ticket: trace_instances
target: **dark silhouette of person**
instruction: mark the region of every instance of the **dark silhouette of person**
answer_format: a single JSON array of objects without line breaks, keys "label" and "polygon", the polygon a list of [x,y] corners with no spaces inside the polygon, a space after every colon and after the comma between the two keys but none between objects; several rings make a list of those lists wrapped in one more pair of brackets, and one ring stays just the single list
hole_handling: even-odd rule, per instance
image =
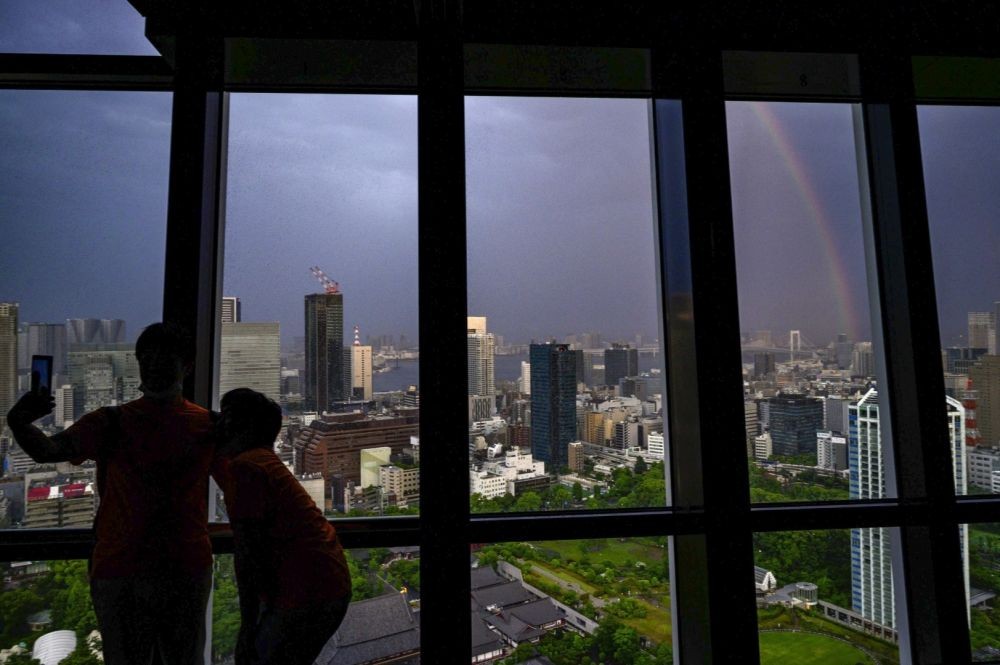
[{"label": "dark silhouette of person", "polygon": [[194,366],[194,342],[184,329],[172,323],[157,323],[144,328],[135,345],[143,397],[116,407],[103,407],[85,415],[66,430],[49,437],[30,423],[53,411],[51,395],[26,393],[9,412],[8,421],[17,443],[39,463],[96,461],[100,502],[94,525],[96,541],[90,563],[91,596],[101,635],[104,660],[108,665],[148,664],[156,654],[165,665],[203,663],[206,637],[206,607],[211,585],[212,549],[207,530],[208,474],[221,472],[222,459],[217,457],[213,414],[182,397],[182,381]]},{"label": "dark silhouette of person", "polygon": [[345,556],[335,532],[319,508],[272,449],[282,422],[281,407],[264,395],[245,387],[228,392],[222,399],[219,423],[220,454],[229,458],[224,483],[225,503],[234,535],[236,572],[242,621],[236,652],[236,665],[311,665],[341,624],[351,598],[351,579]]}]

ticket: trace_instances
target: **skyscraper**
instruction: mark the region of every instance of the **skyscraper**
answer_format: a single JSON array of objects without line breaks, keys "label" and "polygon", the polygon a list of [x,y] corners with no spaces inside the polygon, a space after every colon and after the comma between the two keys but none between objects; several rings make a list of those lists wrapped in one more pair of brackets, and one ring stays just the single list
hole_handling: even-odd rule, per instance
[{"label": "skyscraper", "polygon": [[[486,397],[493,401],[496,395],[494,373],[494,337],[492,333],[488,333],[486,317],[476,316],[468,316],[467,321],[468,384],[468,395]],[[491,414],[496,410],[491,407]]]},{"label": "skyscraper", "polygon": [[537,460],[547,462],[555,472],[568,463],[567,447],[576,437],[576,381],[575,370],[576,358],[567,344],[530,344],[529,351],[531,386],[531,441],[532,453]]},{"label": "skyscraper", "polygon": [[756,379],[764,378],[775,373],[775,357],[773,352],[755,352],[753,357],[754,363],[753,377]]},{"label": "skyscraper", "polygon": [[354,332],[354,340],[351,350],[351,399],[371,400],[373,392],[372,361],[372,347],[368,345],[361,345],[359,328],[355,325]]},{"label": "skyscraper", "polygon": [[994,325],[994,316],[993,312],[968,312],[968,347],[973,348],[990,349],[990,332]]},{"label": "skyscraper", "polygon": [[852,375],[863,377],[873,377],[875,372],[873,347],[871,342],[858,342],[855,346],[852,356],[851,371]]},{"label": "skyscraper", "polygon": [[[894,599],[889,532],[888,528],[854,528],[851,533],[852,608],[864,617],[884,626],[895,627]],[[877,390],[871,389],[856,403],[849,405],[848,463],[851,499],[878,499],[886,496],[885,477]],[[960,402],[950,397],[946,397],[946,405],[956,494],[965,495],[967,486],[964,410]],[[960,536],[966,592],[968,593],[969,579],[967,526],[962,525]]]},{"label": "skyscraper", "polygon": [[238,323],[242,321],[241,310],[241,303],[239,297],[233,296],[223,296],[221,306],[221,323]]},{"label": "skyscraper", "polygon": [[343,326],[343,293],[323,293],[305,295],[305,388],[304,396],[307,409],[321,412],[328,409],[332,402],[344,400],[345,372],[343,346],[344,339]]},{"label": "skyscraper", "polygon": [[0,302],[0,434],[6,426],[6,414],[16,400],[17,394],[17,360],[18,318],[19,304],[12,302]]},{"label": "skyscraper", "polygon": [[972,382],[972,388],[977,391],[977,397],[976,418],[982,442],[985,446],[1000,446],[1000,356],[994,355],[987,355],[981,357],[976,363],[969,368],[969,377]]},{"label": "skyscraper", "polygon": [[70,383],[73,387],[73,419],[77,420],[84,414],[100,407],[123,403],[139,397],[140,376],[133,345],[124,343],[100,344],[69,344],[67,356],[67,371]]},{"label": "skyscraper", "polygon": [[230,390],[243,387],[255,390],[276,401],[280,400],[280,335],[278,322],[223,322],[221,333],[219,395],[223,395]]},{"label": "skyscraper", "polygon": [[18,366],[21,373],[30,372],[31,355],[53,355],[53,374],[64,374],[66,347],[66,328],[64,324],[35,323],[24,323],[19,326],[18,341]]},{"label": "skyscraper", "polygon": [[769,416],[768,427],[771,435],[774,455],[791,455],[816,452],[816,433],[823,428],[823,403],[819,399],[798,395],[785,395],[769,399]]},{"label": "skyscraper", "polygon": [[93,344],[113,344],[125,342],[126,327],[125,321],[121,319],[106,319],[87,318],[83,319],[66,319],[66,345]]},{"label": "skyscraper", "polygon": [[604,351],[605,374],[604,385],[615,386],[623,377],[638,376],[638,350],[630,347],[628,344],[615,344],[611,348]]}]

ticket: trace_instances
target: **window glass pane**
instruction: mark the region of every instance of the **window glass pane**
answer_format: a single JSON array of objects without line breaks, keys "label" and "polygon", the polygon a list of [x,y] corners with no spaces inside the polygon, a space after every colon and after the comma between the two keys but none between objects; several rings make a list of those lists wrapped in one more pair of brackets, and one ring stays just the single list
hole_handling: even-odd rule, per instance
[{"label": "window glass pane", "polygon": [[511,659],[505,662],[522,662],[534,656],[545,656],[558,665],[587,662],[673,664],[669,560],[666,537],[499,543],[473,547],[472,592],[472,663],[503,657]]},{"label": "window glass pane", "polygon": [[474,513],[666,505],[662,355],[660,351],[650,157],[649,102],[640,100],[467,97],[466,102],[468,265],[468,314],[470,494]]},{"label": "window glass pane", "polygon": [[754,533],[755,563],[754,580],[757,597],[761,661],[763,665],[793,662],[838,663],[899,663],[898,640],[894,628],[894,601],[888,529],[866,528],[849,530],[766,532]]},{"label": "window glass pane", "polygon": [[219,334],[219,397],[237,387],[250,387],[280,403],[285,418],[274,449],[288,463],[328,516],[413,514],[419,504],[419,411],[417,315],[417,197],[416,98],[411,96],[359,96],[232,94],[230,98],[224,285]]},{"label": "window glass pane", "polygon": [[144,35],[145,25],[142,15],[126,0],[105,0],[83,3],[72,0],[5,0],[0,5],[0,52],[23,53],[103,54],[116,55],[159,55]]},{"label": "window glass pane", "polygon": [[894,491],[884,485],[874,360],[879,350],[873,344],[864,248],[860,197],[852,109],[850,105],[728,102],[727,113],[744,375],[746,444],[751,464],[751,495],[754,502],[860,499],[880,498]]},{"label": "window glass pane", "polygon": [[72,653],[79,656],[84,663],[84,656],[100,654],[100,638],[90,596],[90,587],[86,560],[65,560],[61,561],[22,561],[0,562],[3,586],[3,603],[0,618],[0,647],[12,655],[22,655],[27,663],[31,657],[47,662],[56,662]]},{"label": "window glass pane", "polygon": [[[420,643],[420,568],[419,547],[401,547],[345,550],[352,579],[352,601],[336,636],[329,640],[316,661],[322,663],[353,663],[372,662],[419,663]],[[214,664],[232,662],[240,625],[239,600],[232,555],[218,555],[215,559],[212,611],[212,655]]]},{"label": "window glass pane", "polygon": [[922,155],[931,236],[945,385],[950,411],[959,414],[949,422],[965,442],[964,456],[956,456],[957,464],[965,463],[968,494],[1000,494],[1000,353],[997,346],[997,322],[1000,317],[1000,269],[996,260],[1000,249],[1000,198],[996,186],[996,174],[1000,169],[1000,155],[995,142],[983,138],[1000,136],[1000,108],[926,106],[918,109]]},{"label": "window glass pane", "polygon": [[142,327],[161,318],[169,154],[171,97],[169,93],[28,91],[0,91],[0,218],[4,244],[4,268],[0,275],[0,455],[3,465],[0,486],[9,503],[7,512],[0,517],[9,526],[89,526],[94,504],[92,461],[82,467],[40,467],[11,439],[4,417],[15,399],[30,387],[30,363],[33,354],[53,355],[55,413],[38,422],[47,433],[55,433],[96,408],[138,398],[139,377],[132,346]]},{"label": "window glass pane", "polygon": [[974,661],[995,661],[1000,659],[1000,605],[997,601],[997,597],[1000,592],[1000,523],[982,523],[965,525],[969,545],[968,552],[968,599],[970,607],[971,640]]}]

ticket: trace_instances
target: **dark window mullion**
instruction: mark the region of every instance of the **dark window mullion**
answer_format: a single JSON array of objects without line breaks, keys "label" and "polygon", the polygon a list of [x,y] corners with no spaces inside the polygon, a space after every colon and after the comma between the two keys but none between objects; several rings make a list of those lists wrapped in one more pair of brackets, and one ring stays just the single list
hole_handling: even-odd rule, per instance
[{"label": "dark window mullion", "polygon": [[676,645],[683,662],[757,662],[758,646],[755,600],[748,581],[753,565],[748,474],[744,438],[737,288],[721,52],[711,47],[673,55],[653,51],[654,83],[657,90],[683,90],[680,109],[666,101],[656,103],[655,142],[656,146],[661,276],[668,375],[667,402],[673,488],[672,504],[677,511],[704,510],[704,534],[674,536],[671,543],[671,565]]},{"label": "dark window mullion", "polygon": [[870,194],[873,242],[878,280],[884,372],[884,402],[889,407],[883,442],[893,453],[885,456],[888,492],[894,488],[901,504],[926,502],[927,511],[924,523],[893,530],[894,586],[901,661],[917,663],[968,662],[971,655],[958,525],[956,521],[953,461],[945,413],[943,380],[922,164],[909,53],[881,51],[862,54],[861,69],[864,98],[861,111],[865,134],[867,182],[861,182]]},{"label": "dark window mullion", "polygon": [[420,39],[418,47],[418,168],[419,220],[418,239],[421,423],[421,602],[422,660],[431,663],[455,662],[471,657],[471,635],[467,621],[469,606],[469,546],[467,536],[469,515],[467,443],[466,403],[467,363],[465,350],[467,297],[463,65],[460,31],[461,3],[451,0],[433,0],[420,4]]},{"label": "dark window mullion", "polygon": [[173,99],[163,311],[163,319],[182,324],[194,334],[198,357],[194,373],[185,383],[185,396],[206,408],[211,407],[214,379],[215,324],[221,285],[222,201],[224,197],[224,176],[222,171],[225,141],[225,100],[221,90],[223,50],[221,39],[185,33],[177,36],[175,89]]}]

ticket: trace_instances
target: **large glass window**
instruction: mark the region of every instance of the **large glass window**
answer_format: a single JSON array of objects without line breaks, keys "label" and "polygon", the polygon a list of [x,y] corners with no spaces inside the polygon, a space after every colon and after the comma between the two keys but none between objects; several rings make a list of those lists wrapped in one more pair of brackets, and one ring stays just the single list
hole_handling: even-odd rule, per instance
[{"label": "large glass window", "polygon": [[224,283],[219,328],[218,395],[242,386],[262,392],[281,404],[286,418],[275,447],[328,516],[414,514],[419,506],[419,350],[417,334],[417,277],[416,102],[412,96],[345,96],[347,95],[230,94]]},{"label": "large glass window", "polygon": [[650,158],[649,102],[642,100],[467,97],[466,102],[468,241],[468,405],[471,498],[473,513],[666,505],[663,411],[664,382],[659,330]]},{"label": "large glass window", "polygon": [[[39,422],[44,430],[54,434],[96,408],[138,398],[139,375],[133,352],[134,341],[144,326],[161,319],[169,155],[171,95],[151,92],[72,92],[7,90],[0,93],[0,222],[6,254],[0,283],[0,419],[29,384],[32,354],[53,355],[55,413]],[[39,466],[16,445],[3,423],[0,434],[2,464],[0,524],[28,527],[90,526],[95,507],[93,463],[78,467]]]},{"label": "large glass window", "polygon": [[5,0],[0,6],[0,52],[85,54],[158,55],[157,51],[144,36],[144,19],[127,0],[102,0],[92,3],[80,3],[73,0]]},{"label": "large glass window", "polygon": [[744,374],[744,409],[753,502],[873,499],[890,496],[894,489],[886,486],[881,434],[875,359],[879,351],[872,336],[862,212],[854,128],[850,105],[730,102],[727,111]]},{"label": "large glass window", "polygon": [[920,136],[931,236],[943,366],[950,432],[963,446],[955,461],[965,466],[963,494],[1000,494],[1000,353],[997,346],[997,322],[1000,318],[1000,269],[996,260],[1000,246],[1000,200],[994,175],[1000,168],[1000,158],[994,142],[982,138],[1000,136],[1000,107],[925,106],[918,109]]}]

